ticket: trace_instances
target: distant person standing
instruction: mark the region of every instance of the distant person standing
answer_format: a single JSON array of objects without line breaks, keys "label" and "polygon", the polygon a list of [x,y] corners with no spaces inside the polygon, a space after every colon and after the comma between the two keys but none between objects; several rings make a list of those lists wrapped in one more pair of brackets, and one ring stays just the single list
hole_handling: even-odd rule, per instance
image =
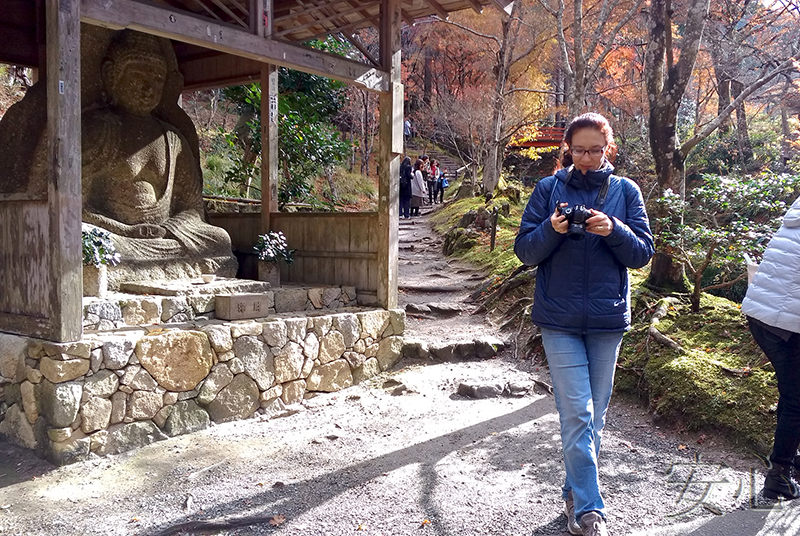
[{"label": "distant person standing", "polygon": [[772,451],[769,457],[769,468],[765,480],[763,492],[764,497],[775,500],[781,497],[788,499],[800,499],[800,486],[798,482],[800,434],[800,199],[798,197],[784,216],[782,226],[770,241],[761,263],[748,288],[741,310],[746,315],[751,333],[773,366],[775,373],[779,395],[777,410],[777,420]]},{"label": "distant person standing", "polygon": [[439,197],[439,203],[442,204],[443,202],[444,191],[449,185],[449,183],[446,176],[447,172],[446,168],[441,168],[437,181],[437,193]]},{"label": "distant person standing", "polygon": [[406,219],[410,218],[410,205],[412,197],[412,192],[413,170],[410,157],[406,156],[403,160],[400,167],[399,192],[400,217]]},{"label": "distant person standing", "polygon": [[406,119],[404,122],[403,131],[404,139],[406,143],[412,138],[412,127],[411,123],[409,119]]},{"label": "distant person standing", "polygon": [[410,205],[411,209],[411,217],[418,216],[420,215],[419,208],[423,205],[426,194],[427,196],[426,184],[423,177],[423,161],[419,159],[415,162],[414,169],[415,167],[414,176],[412,182],[412,197]]}]

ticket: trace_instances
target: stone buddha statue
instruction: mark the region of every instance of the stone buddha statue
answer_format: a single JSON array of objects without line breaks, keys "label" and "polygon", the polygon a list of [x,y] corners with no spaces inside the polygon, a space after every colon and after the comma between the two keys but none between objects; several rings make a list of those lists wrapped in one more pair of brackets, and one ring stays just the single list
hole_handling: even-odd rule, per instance
[{"label": "stone buddha statue", "polygon": [[110,287],[115,289],[120,281],[196,277],[202,272],[234,277],[237,265],[232,253],[230,237],[224,229],[210,225],[203,219],[202,180],[198,158],[181,130],[156,114],[168,76],[168,67],[159,38],[129,30],[116,33],[108,49],[101,69],[104,97],[100,107],[84,112],[82,119],[82,185],[84,225],[92,225],[109,231],[120,256],[120,265],[109,270]]}]

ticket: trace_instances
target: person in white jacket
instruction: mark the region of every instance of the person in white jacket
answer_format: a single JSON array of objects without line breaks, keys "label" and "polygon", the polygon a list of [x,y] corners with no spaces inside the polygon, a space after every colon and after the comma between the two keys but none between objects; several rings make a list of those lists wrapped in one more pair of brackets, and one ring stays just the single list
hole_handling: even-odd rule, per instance
[{"label": "person in white jacket", "polygon": [[778,384],[779,398],[777,409],[777,423],[768,471],[765,481],[763,495],[774,500],[779,498],[794,499],[800,497],[800,485],[797,480],[800,469],[800,457],[797,450],[800,445],[800,197],[792,205],[784,217],[782,226],[773,237],[753,278],[742,305],[742,311],[747,317],[751,333],[774,367]]},{"label": "person in white jacket", "polygon": [[415,162],[414,169],[415,169],[412,181],[412,197],[410,206],[411,208],[411,217],[418,216],[420,215],[419,208],[424,204],[424,200],[428,193],[426,186],[426,182],[423,177],[423,171],[422,171],[424,164],[423,160],[419,159]]}]

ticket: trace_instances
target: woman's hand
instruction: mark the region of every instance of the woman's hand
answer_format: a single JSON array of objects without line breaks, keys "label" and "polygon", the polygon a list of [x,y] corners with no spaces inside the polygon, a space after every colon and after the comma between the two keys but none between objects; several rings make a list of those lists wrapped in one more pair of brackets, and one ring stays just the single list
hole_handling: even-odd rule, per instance
[{"label": "woman's hand", "polygon": [[594,209],[590,209],[592,216],[586,220],[586,231],[595,234],[606,237],[613,231],[614,225],[613,221],[609,216],[604,213]]},{"label": "woman's hand", "polygon": [[568,223],[566,217],[559,213],[558,207],[564,207],[568,205],[568,203],[561,203],[550,217],[550,221],[552,226],[555,231],[561,234],[566,234],[568,227]]}]

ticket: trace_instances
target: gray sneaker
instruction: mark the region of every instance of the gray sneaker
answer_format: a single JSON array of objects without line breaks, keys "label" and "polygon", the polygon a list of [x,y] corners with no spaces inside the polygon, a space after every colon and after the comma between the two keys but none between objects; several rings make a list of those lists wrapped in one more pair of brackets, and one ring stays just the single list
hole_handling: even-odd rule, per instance
[{"label": "gray sneaker", "polygon": [[577,536],[581,536],[583,533],[581,528],[575,518],[574,507],[574,503],[572,494],[571,489],[568,494],[568,497],[565,502],[565,513],[567,517],[567,529],[570,534]]},{"label": "gray sneaker", "polygon": [[582,530],[582,536],[608,536],[608,534],[605,521],[599,513],[594,511],[590,511],[582,515],[579,523]]}]

